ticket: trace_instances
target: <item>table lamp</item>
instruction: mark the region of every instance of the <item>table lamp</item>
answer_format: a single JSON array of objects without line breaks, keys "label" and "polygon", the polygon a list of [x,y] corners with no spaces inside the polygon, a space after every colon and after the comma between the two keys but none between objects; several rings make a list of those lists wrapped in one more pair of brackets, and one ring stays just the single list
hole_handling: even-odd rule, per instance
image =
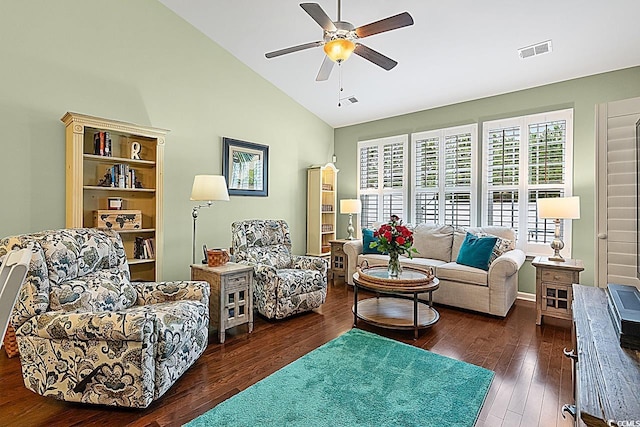
[{"label": "table lamp", "polygon": [[561,238],[560,227],[560,220],[565,219],[580,219],[580,205],[578,195],[571,197],[555,197],[538,199],[537,202],[538,217],[542,219],[553,219],[555,224],[555,229],[554,238],[550,246],[554,251],[554,255],[548,260],[563,262],[564,258],[560,254],[560,250],[564,247],[564,243]]},{"label": "table lamp", "polygon": [[192,263],[195,263],[196,229],[196,222],[199,209],[205,207],[211,207],[213,201],[229,201],[229,197],[225,177],[218,175],[196,175],[194,179],[190,200],[195,201],[206,201],[206,204],[195,206],[192,211],[193,223],[192,252]]},{"label": "table lamp", "polygon": [[349,214],[349,221],[347,229],[348,235],[347,240],[353,240],[354,238],[353,234],[354,230],[352,219],[353,214],[359,214],[361,211],[361,201],[358,199],[344,199],[340,201],[340,210],[341,214]]}]

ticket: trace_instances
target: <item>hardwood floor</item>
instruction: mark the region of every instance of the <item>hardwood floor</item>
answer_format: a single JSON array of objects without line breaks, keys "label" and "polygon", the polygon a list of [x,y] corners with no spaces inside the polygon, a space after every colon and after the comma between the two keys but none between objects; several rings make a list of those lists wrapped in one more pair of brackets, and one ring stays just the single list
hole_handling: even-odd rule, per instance
[{"label": "hardwood floor", "polygon": [[[350,329],[353,321],[352,309],[353,291],[341,282],[329,285],[327,301],[320,309],[282,321],[268,321],[257,315],[253,334],[246,334],[246,325],[230,330],[223,346],[213,340],[203,355],[165,395],[145,410],[100,407],[62,402],[36,395],[26,389],[23,385],[18,358],[8,359],[3,349],[0,353],[0,426],[119,426],[123,425],[144,426],[180,425],[211,409],[217,404],[307,353]],[[564,347],[571,348],[570,322],[561,321],[537,327],[535,323],[535,308],[533,302],[517,301],[506,319],[502,319],[440,306],[441,319],[433,328],[422,331],[418,339],[413,341],[413,331],[394,331],[376,328],[360,322],[358,327],[440,354],[492,369],[496,374],[477,423],[478,427],[515,426],[572,426],[572,419],[562,419],[559,408],[572,400],[571,362],[561,354]],[[362,297],[370,296],[363,292]]]}]

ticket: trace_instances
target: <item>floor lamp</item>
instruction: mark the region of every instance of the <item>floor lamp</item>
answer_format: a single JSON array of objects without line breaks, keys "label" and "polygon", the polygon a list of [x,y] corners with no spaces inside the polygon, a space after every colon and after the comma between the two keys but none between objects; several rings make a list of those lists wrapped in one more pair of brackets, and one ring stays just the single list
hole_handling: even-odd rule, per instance
[{"label": "floor lamp", "polygon": [[563,219],[580,219],[580,205],[578,196],[572,197],[557,197],[538,199],[537,202],[538,217],[542,219],[553,219],[555,224],[554,238],[550,246],[554,251],[554,255],[548,259],[554,261],[563,262],[564,258],[560,255],[560,251],[564,246],[560,230],[560,221]]},{"label": "floor lamp", "polygon": [[192,211],[193,225],[192,248],[192,263],[195,264],[196,230],[196,225],[199,209],[206,207],[211,207],[213,201],[229,201],[229,197],[226,182],[224,176],[214,175],[196,175],[194,179],[190,200],[195,201],[206,201],[206,204],[194,206]]},{"label": "floor lamp", "polygon": [[340,201],[340,210],[341,214],[349,214],[349,221],[347,229],[348,235],[347,240],[353,240],[354,238],[353,234],[354,230],[352,219],[353,214],[359,214],[361,211],[361,201],[358,199],[344,199]]}]

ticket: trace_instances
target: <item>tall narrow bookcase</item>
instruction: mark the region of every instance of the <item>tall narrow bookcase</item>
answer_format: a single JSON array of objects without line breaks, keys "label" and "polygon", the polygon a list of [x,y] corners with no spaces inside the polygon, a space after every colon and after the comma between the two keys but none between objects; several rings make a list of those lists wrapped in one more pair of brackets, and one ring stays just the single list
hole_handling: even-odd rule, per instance
[{"label": "tall narrow bookcase", "polygon": [[[66,224],[67,228],[86,227],[95,227],[94,216],[97,210],[108,210],[108,198],[121,198],[124,209],[140,211],[142,220],[139,228],[128,230],[118,230],[122,238],[127,255],[132,280],[141,281],[155,281],[160,280],[163,250],[163,170],[164,148],[166,130],[68,112],[61,119],[66,127]],[[130,180],[124,188],[105,179],[105,174],[115,169],[114,166],[133,171],[136,180]],[[153,239],[155,248],[155,256],[144,259],[134,258],[136,239]],[[102,155],[94,140],[96,134],[107,131],[111,141],[109,155]]]},{"label": "tall narrow bookcase", "polygon": [[336,239],[337,214],[337,176],[338,170],[331,162],[323,166],[313,166],[308,168],[307,219],[307,255],[316,256],[329,256],[331,249],[330,241]]}]

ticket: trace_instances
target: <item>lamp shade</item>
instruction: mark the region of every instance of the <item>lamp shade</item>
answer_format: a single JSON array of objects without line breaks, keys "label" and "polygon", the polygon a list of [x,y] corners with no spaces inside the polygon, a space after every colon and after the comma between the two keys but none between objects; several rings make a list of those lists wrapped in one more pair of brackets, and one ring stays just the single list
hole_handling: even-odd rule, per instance
[{"label": "lamp shade", "polygon": [[229,197],[225,177],[218,175],[195,175],[190,200],[197,201],[229,201]]},{"label": "lamp shade", "polygon": [[356,45],[351,41],[347,39],[341,38],[337,38],[328,42],[324,46],[324,50],[328,57],[333,61],[338,63],[348,59],[354,50]]},{"label": "lamp shade", "polygon": [[542,219],[580,219],[580,204],[578,195],[572,197],[544,198],[537,200],[538,217]]},{"label": "lamp shade", "polygon": [[358,199],[344,199],[340,201],[340,210],[341,214],[359,214],[361,211],[361,201]]}]

